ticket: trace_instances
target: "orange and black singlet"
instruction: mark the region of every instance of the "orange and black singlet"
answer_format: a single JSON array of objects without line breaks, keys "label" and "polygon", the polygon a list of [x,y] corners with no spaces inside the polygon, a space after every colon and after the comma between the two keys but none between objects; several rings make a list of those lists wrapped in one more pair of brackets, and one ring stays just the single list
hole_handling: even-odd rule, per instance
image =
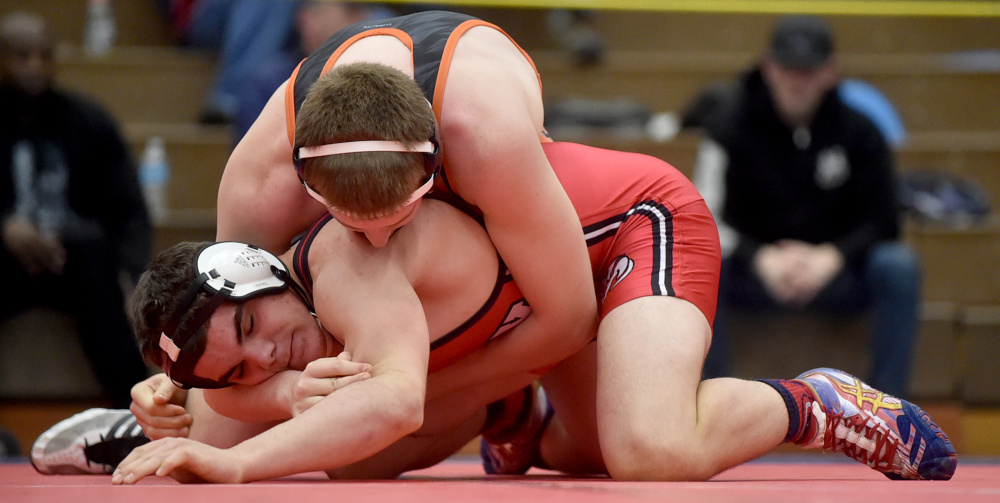
[{"label": "orange and black singlet", "polygon": [[302,61],[290,78],[286,91],[286,119],[289,137],[294,145],[295,116],[305,99],[312,84],[333,67],[342,53],[354,43],[364,38],[379,35],[387,35],[397,39],[411,50],[413,57],[414,79],[428,101],[432,104],[436,116],[440,122],[443,93],[455,48],[459,40],[469,29],[479,26],[487,26],[505,35],[534,68],[531,58],[499,27],[471,16],[445,11],[428,11],[404,16],[360,22],[342,29],[328,39],[315,51]]}]

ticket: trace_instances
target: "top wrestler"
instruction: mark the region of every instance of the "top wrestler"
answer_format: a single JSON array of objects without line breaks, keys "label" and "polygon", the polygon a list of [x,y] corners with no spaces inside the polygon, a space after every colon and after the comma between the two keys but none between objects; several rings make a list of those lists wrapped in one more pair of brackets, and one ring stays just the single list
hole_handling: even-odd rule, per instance
[{"label": "top wrestler", "polygon": [[[274,95],[229,159],[219,187],[217,239],[250,242],[274,252],[284,251],[292,240],[327,210],[348,227],[363,233],[377,247],[419,207],[420,196],[432,184],[435,191],[449,190],[482,213],[488,233],[535,313],[508,338],[502,351],[490,344],[452,370],[469,382],[483,382],[497,376],[481,373],[515,364],[522,371],[536,370],[576,352],[592,337],[598,318],[585,244],[572,206],[540,148],[545,139],[540,79],[529,57],[500,28],[469,16],[446,12],[424,12],[418,14],[355,24],[334,35],[302,63]],[[337,96],[313,91],[314,100],[305,100],[321,76],[342,65],[359,61],[383,63],[411,77],[410,85],[420,93],[387,94],[377,99],[386,106],[414,110],[432,105],[436,121],[389,125],[353,93],[351,80],[333,79],[326,89]],[[404,128],[412,132],[404,139],[408,149],[432,150],[436,153],[369,152],[313,157],[292,147],[387,138]],[[305,138],[294,131],[296,116],[328,114],[331,120]],[[303,188],[302,179],[330,204],[329,208],[311,198]],[[378,169],[353,169],[360,161],[378,164]],[[428,391],[432,397],[450,390],[433,387]],[[300,172],[292,158],[296,151],[302,159]],[[366,127],[375,131],[374,137],[360,134]],[[435,382],[449,385],[460,381],[444,379]],[[538,260],[546,255],[560,260]]]}]

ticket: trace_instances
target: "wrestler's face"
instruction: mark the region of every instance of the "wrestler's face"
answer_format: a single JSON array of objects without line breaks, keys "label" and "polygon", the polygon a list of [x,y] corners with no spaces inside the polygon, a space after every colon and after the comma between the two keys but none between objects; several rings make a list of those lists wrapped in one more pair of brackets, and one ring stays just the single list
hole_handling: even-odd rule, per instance
[{"label": "wrestler's face", "polygon": [[417,188],[408,200],[395,212],[375,218],[364,218],[342,211],[328,203],[324,197],[316,192],[304,180],[302,183],[307,192],[311,197],[325,206],[330,214],[334,218],[346,228],[352,231],[364,234],[367,240],[377,248],[384,247],[394,232],[411,221],[419,208],[424,195],[428,193],[433,186],[435,177],[431,175],[424,184]]},{"label": "wrestler's face", "polygon": [[333,208],[328,208],[332,216],[347,229],[364,234],[370,243],[377,248],[384,247],[394,232],[408,223],[412,220],[421,203],[420,198],[392,214],[374,219],[363,219],[338,211]]},{"label": "wrestler's face", "polygon": [[259,383],[284,370],[303,370],[309,362],[325,357],[337,355],[341,349],[333,337],[322,329],[303,303],[293,293],[287,292],[254,298],[240,304],[228,302],[217,308],[207,323],[205,348],[194,369],[195,376],[221,383],[245,384],[250,385]]}]

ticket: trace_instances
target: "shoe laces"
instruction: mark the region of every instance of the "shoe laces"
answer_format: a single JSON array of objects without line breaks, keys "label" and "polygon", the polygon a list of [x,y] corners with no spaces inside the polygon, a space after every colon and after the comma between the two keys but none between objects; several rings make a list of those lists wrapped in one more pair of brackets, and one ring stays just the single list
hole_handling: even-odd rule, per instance
[{"label": "shoe laces", "polygon": [[902,469],[898,464],[900,440],[887,425],[873,417],[861,413],[848,416],[841,413],[827,414],[828,421],[823,441],[824,448],[840,452],[881,472],[898,472]]}]

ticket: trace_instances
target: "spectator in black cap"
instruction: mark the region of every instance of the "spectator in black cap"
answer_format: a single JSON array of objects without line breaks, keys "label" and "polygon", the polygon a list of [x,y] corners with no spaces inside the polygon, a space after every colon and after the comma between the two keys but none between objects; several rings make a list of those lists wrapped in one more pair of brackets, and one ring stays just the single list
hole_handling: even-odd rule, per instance
[{"label": "spectator in black cap", "polygon": [[770,57],[785,67],[807,71],[817,69],[829,60],[833,52],[833,39],[828,27],[822,19],[808,16],[796,16],[781,19],[775,28],[770,47]]},{"label": "spectator in black cap", "polygon": [[723,259],[718,312],[714,327],[713,345],[705,370],[709,377],[729,374],[728,344],[731,338],[746,334],[730,334],[729,313],[734,309],[808,309],[829,312],[872,311],[868,383],[889,393],[905,396],[921,291],[920,267],[913,251],[898,241],[900,228],[893,155],[880,132],[870,120],[844,103],[836,91],[840,79],[832,32],[824,19],[810,16],[781,17],[774,29],[769,47],[757,65],[732,85],[715,93],[711,105],[700,110],[696,121],[708,137],[700,147],[694,178],[719,223]]}]

